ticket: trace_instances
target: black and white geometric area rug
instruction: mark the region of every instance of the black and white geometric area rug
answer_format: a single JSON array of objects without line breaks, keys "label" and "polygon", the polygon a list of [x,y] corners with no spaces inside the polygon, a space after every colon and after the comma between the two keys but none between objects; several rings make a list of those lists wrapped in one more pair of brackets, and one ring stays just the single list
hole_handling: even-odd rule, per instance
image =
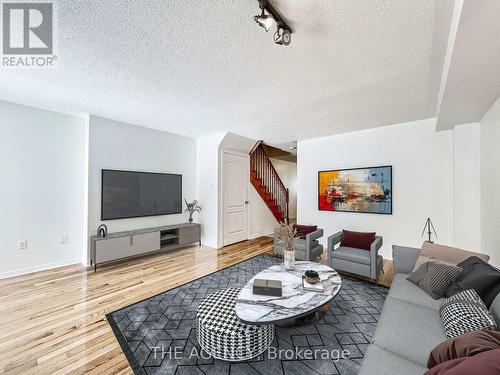
[{"label": "black and white geometric area rug", "polygon": [[261,356],[244,362],[227,362],[211,358],[200,349],[196,333],[196,317],[197,307],[204,297],[218,290],[231,287],[241,288],[257,273],[281,261],[265,253],[198,279],[107,315],[108,320],[135,374],[139,375],[198,374],[230,375],[239,374],[283,375],[296,374],[357,374],[368,344],[374,332],[388,289],[384,287],[342,276],[342,289],[329,304],[329,309],[321,319],[304,325],[293,327],[276,327],[274,340],[270,349]]}]

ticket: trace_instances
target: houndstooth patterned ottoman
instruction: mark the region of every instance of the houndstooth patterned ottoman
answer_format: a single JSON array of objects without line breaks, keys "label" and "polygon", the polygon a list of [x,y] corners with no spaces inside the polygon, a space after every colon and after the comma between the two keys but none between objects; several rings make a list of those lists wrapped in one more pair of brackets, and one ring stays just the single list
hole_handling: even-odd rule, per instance
[{"label": "houndstooth patterned ottoman", "polygon": [[238,361],[250,359],[259,355],[269,348],[274,338],[274,325],[270,324],[266,325],[249,325],[244,323],[238,319],[235,313],[235,307],[236,301],[241,289],[233,288],[221,290],[210,295],[205,298],[198,307],[197,318],[197,333],[199,343],[203,350],[215,358],[230,361]]}]

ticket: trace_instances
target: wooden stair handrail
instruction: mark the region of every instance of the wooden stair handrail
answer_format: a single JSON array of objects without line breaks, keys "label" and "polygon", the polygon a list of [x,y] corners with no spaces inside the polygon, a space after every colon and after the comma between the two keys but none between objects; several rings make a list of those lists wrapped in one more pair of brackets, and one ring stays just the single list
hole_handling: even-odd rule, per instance
[{"label": "wooden stair handrail", "polygon": [[269,161],[270,166],[273,172],[278,178],[278,180],[284,190],[287,190],[280,177],[279,176],[279,175],[275,169],[264,147],[261,147],[263,152],[264,153],[266,157]]},{"label": "wooden stair handrail", "polygon": [[264,141],[260,140],[256,142],[256,143],[249,153],[249,155],[252,155],[255,151],[263,142]]}]

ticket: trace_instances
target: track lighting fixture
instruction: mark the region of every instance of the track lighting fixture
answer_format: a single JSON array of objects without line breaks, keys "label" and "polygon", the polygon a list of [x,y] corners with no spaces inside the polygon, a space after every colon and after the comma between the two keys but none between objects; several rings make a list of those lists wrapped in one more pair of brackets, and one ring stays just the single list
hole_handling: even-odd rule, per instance
[{"label": "track lighting fixture", "polygon": [[283,45],[289,45],[291,41],[291,36],[292,30],[286,23],[276,10],[269,4],[267,0],[258,0],[261,11],[261,15],[255,15],[254,18],[255,22],[257,23],[268,32],[275,22],[277,25],[277,30],[274,34],[274,40],[276,44]]}]

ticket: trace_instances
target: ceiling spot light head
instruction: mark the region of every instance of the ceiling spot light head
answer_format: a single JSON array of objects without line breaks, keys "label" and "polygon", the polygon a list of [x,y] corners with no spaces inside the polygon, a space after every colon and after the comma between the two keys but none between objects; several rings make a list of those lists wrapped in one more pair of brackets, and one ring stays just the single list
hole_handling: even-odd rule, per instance
[{"label": "ceiling spot light head", "polygon": [[292,30],[283,18],[273,6],[266,0],[258,0],[259,6],[261,10],[261,15],[255,15],[254,18],[255,22],[257,23],[268,32],[273,26],[275,23],[277,26],[277,30],[274,34],[274,40],[276,44],[283,45],[289,45],[291,41],[291,36]]},{"label": "ceiling spot light head", "polygon": [[280,26],[278,26],[278,28],[274,35],[274,41],[276,44],[288,46],[291,42],[291,35],[290,31]]},{"label": "ceiling spot light head", "polygon": [[270,15],[266,15],[264,9],[262,9],[262,13],[259,17],[259,15],[254,16],[254,19],[256,23],[257,23],[268,32],[271,28],[275,22],[272,16]]}]

